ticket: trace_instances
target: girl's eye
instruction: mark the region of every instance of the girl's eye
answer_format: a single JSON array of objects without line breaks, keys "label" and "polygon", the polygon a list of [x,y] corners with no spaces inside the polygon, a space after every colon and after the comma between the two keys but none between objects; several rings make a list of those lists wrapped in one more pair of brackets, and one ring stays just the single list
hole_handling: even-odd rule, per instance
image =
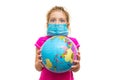
[{"label": "girl's eye", "polygon": [[51,19],[50,22],[55,22],[55,19]]},{"label": "girl's eye", "polygon": [[65,20],[61,19],[60,18],[60,22],[65,22]]}]

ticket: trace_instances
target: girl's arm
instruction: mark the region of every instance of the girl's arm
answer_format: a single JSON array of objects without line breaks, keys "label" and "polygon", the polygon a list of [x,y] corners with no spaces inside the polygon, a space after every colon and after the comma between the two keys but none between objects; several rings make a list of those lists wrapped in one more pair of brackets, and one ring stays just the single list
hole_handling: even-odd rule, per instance
[{"label": "girl's arm", "polygon": [[40,51],[37,47],[36,50],[36,54],[35,63],[35,67],[37,71],[41,71],[43,67],[43,66],[41,58]]}]

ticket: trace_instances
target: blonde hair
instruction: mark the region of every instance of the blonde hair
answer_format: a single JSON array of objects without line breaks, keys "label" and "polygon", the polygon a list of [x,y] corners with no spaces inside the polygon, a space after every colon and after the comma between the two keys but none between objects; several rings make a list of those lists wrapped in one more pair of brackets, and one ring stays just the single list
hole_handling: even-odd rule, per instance
[{"label": "blonde hair", "polygon": [[65,14],[68,25],[69,25],[70,20],[69,13],[62,7],[60,6],[57,6],[53,7],[49,12],[48,10],[47,17],[47,24],[48,24],[50,16],[50,14],[54,11],[59,10],[63,12]]}]

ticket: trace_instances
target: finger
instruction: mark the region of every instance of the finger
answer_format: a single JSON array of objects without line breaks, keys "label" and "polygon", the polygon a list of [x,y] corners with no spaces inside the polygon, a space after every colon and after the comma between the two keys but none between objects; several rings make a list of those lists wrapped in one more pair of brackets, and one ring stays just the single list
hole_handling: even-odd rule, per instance
[{"label": "finger", "polygon": [[69,70],[76,72],[80,69],[78,68],[72,68]]},{"label": "finger", "polygon": [[38,55],[38,57],[37,58],[41,60],[42,55]]},{"label": "finger", "polygon": [[76,66],[72,66],[70,70],[74,71],[76,68]]},{"label": "finger", "polygon": [[80,54],[80,52],[78,51],[79,56]]},{"label": "finger", "polygon": [[38,61],[41,66],[44,67],[43,62],[42,64],[42,60],[40,60]]},{"label": "finger", "polygon": [[40,54],[41,52],[41,50],[37,50],[37,54]]},{"label": "finger", "polygon": [[74,65],[79,64],[79,60],[74,60],[73,63]]},{"label": "finger", "polygon": [[38,60],[39,63],[42,63],[42,60]]},{"label": "finger", "polygon": [[70,70],[71,70],[75,72],[79,70],[80,66],[81,65],[73,65]]},{"label": "finger", "polygon": [[72,66],[70,70],[73,71],[74,69]]},{"label": "finger", "polygon": [[80,60],[80,54],[77,54],[77,60]]},{"label": "finger", "polygon": [[72,68],[70,69],[73,69],[77,67],[74,65],[70,67]]}]

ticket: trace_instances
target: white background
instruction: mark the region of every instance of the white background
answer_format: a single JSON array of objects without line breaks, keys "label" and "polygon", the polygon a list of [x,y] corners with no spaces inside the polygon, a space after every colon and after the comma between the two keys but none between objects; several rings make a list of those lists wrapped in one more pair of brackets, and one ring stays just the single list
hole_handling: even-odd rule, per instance
[{"label": "white background", "polygon": [[34,44],[39,37],[45,35],[46,29],[46,15],[47,11],[53,7],[53,6],[58,5],[65,7],[70,14],[71,18],[71,32],[70,36],[72,36],[78,39],[78,40],[81,45],[80,49],[81,53],[81,68],[79,72],[75,73],[74,74],[75,80],[120,80],[120,4],[119,0],[0,0],[0,80],[38,80],[40,73],[41,72],[36,71],[34,67],[35,55],[35,48]]}]

